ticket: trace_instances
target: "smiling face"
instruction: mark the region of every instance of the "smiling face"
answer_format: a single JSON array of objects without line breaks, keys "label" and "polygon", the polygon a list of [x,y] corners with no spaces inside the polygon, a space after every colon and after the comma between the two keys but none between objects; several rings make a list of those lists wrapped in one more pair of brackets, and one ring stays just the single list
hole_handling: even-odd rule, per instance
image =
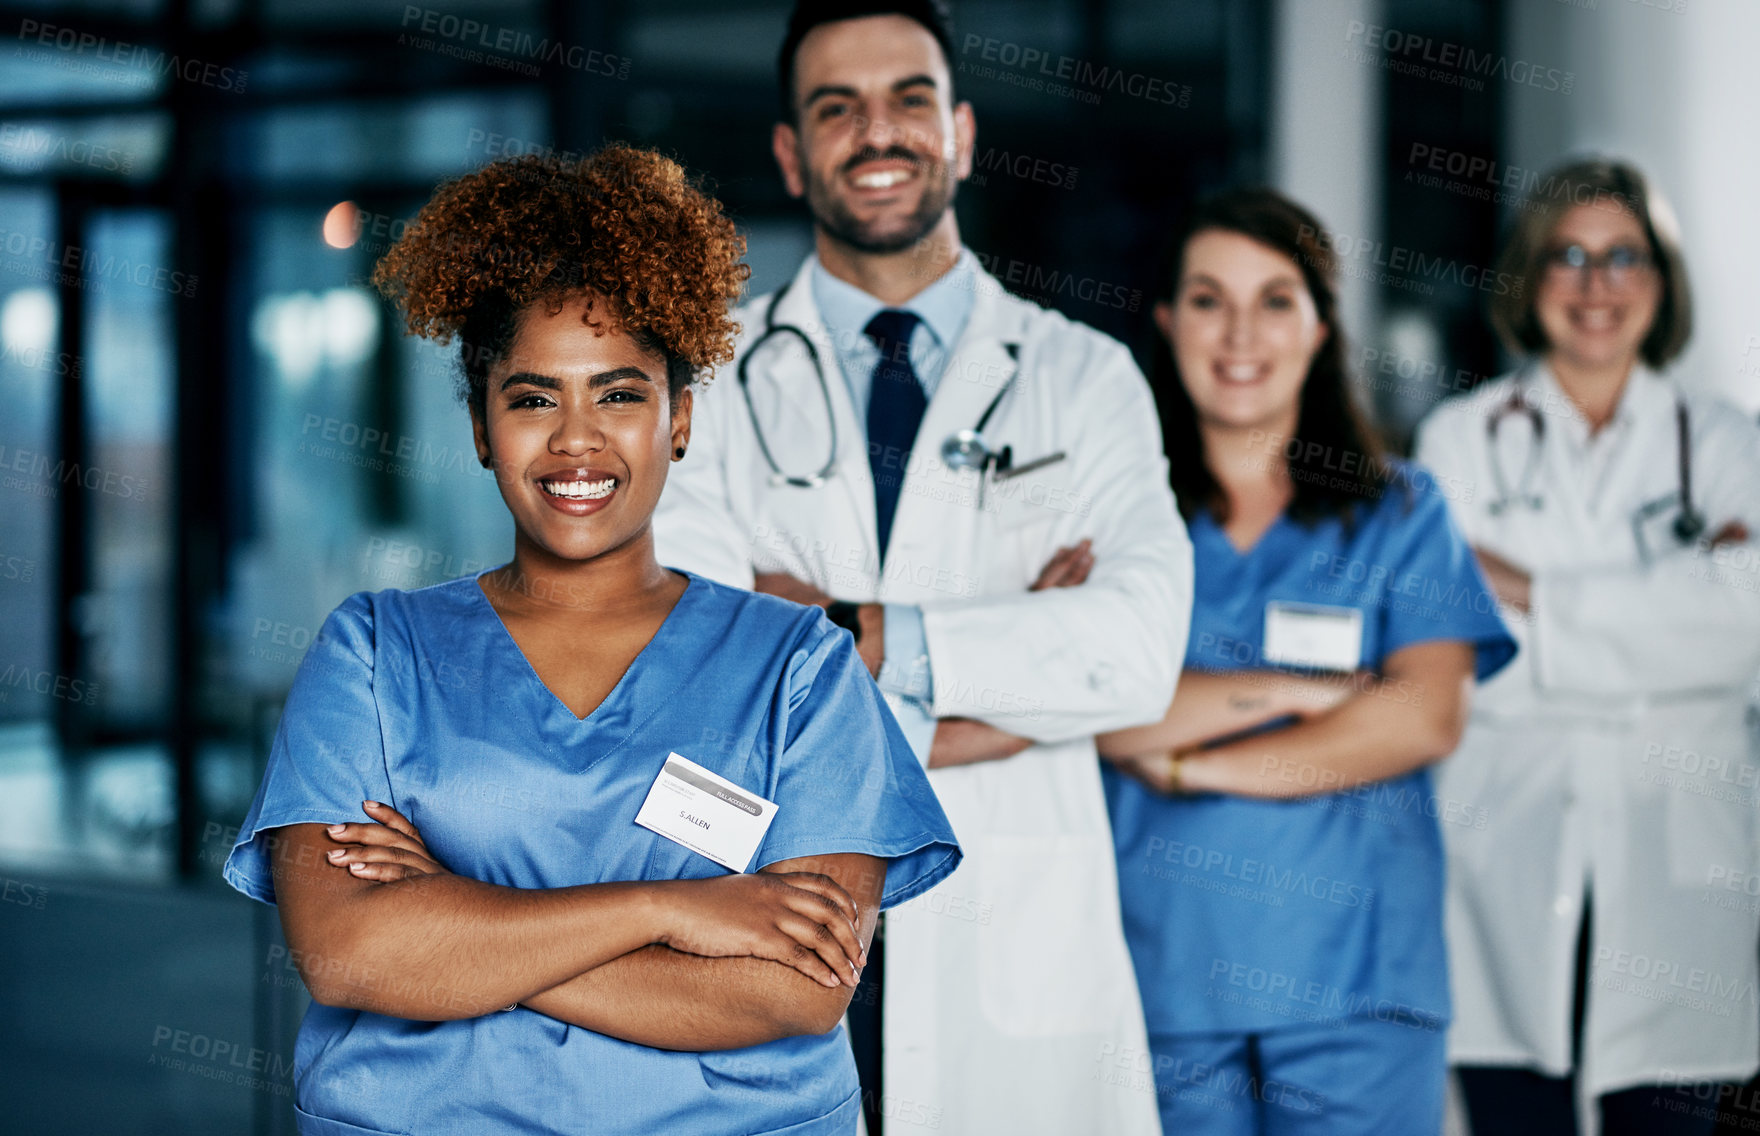
[{"label": "smiling face", "polygon": [[951,103],[948,64],[935,38],[920,24],[904,16],[883,15],[832,22],[815,28],[803,38],[795,63],[794,100],[796,124],[778,123],[772,147],[791,196],[805,196],[818,225],[832,237],[863,253],[892,253],[912,247],[948,217],[957,182],[970,174],[974,130],[970,106]]},{"label": "smiling face", "polygon": [[587,300],[573,300],[552,316],[541,303],[523,311],[508,355],[489,369],[484,417],[472,417],[479,457],[492,463],[501,495],[516,523],[518,550],[570,561],[588,560],[622,548],[647,533],[675,449],[688,444],[692,398],[687,388],[675,402],[669,397],[665,357],[603,319],[603,302],[594,311],[605,324],[600,335],[582,322]]},{"label": "smiling face", "polygon": [[[1577,370],[1630,369],[1654,323],[1661,300],[1662,277],[1650,262],[1651,246],[1643,225],[1631,211],[1598,205],[1576,205],[1565,212],[1553,232],[1548,247],[1550,254],[1535,299],[1535,313],[1552,355]],[[1628,260],[1634,252],[1641,263],[1634,269],[1609,271],[1604,265],[1615,250],[1625,250]],[[1574,246],[1581,249],[1592,268],[1572,268],[1560,263],[1558,254]]]},{"label": "smiling face", "polygon": [[1288,435],[1294,431],[1301,393],[1311,362],[1328,334],[1297,264],[1291,258],[1245,234],[1210,228],[1192,235],[1185,246],[1181,275],[1172,300],[1157,304],[1154,314],[1159,329],[1168,342],[1201,424],[1230,429],[1262,429]]}]

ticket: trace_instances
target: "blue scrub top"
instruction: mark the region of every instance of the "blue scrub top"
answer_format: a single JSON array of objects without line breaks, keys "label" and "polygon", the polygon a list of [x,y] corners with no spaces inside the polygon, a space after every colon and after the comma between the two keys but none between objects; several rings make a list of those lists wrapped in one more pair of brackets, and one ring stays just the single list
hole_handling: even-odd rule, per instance
[{"label": "blue scrub top", "polygon": [[[694,574],[676,606],[603,703],[581,721],[543,685],[472,577],[416,591],[353,595],[330,616],[303,661],[286,706],[261,787],[224,870],[229,883],[256,899],[275,902],[264,831],[289,824],[362,821],[362,800],[386,801],[412,819],[437,857],[454,872],[512,888],[552,888],[605,882],[713,877],[729,870],[633,822],[669,752],[676,752],[779,805],[751,868],[811,854],[863,853],[888,859],[882,906],[893,906],[930,888],[954,869],[961,854],[925,774],[880,698],[848,635],[817,610],[726,587]],[[632,1044],[521,1009],[459,1021],[422,1022],[312,1004],[295,1046],[296,1096],[301,1133],[689,1133],[852,1133],[860,1102],[849,1043],[842,1029],[718,1053],[671,1052]]]},{"label": "blue scrub top", "polygon": [[[1444,873],[1438,821],[1472,824],[1473,814],[1434,800],[1428,769],[1341,792],[1281,801],[1220,795],[1162,798],[1107,765],[1105,779],[1117,850],[1123,917],[1151,1034],[1264,1030],[1371,1017],[1434,1032],[1446,1026],[1450,1012],[1442,922]],[[1360,668],[1378,669],[1389,653],[1426,640],[1458,640],[1475,645],[1477,678],[1484,679],[1507,663],[1516,650],[1475,560],[1439,496],[1412,487],[1429,479],[1402,462],[1380,500],[1357,507],[1354,527],[1332,517],[1308,527],[1281,516],[1248,553],[1239,554],[1207,512],[1188,526],[1194,550],[1195,598],[1185,668],[1212,671],[1279,669],[1261,660],[1267,602],[1355,608],[1363,612]]]}]

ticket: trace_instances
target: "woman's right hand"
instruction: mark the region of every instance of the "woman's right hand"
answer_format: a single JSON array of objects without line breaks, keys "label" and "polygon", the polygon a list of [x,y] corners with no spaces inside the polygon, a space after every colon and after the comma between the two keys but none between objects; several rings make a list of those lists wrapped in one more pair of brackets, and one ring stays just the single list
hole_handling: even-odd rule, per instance
[{"label": "woman's right hand", "polygon": [[856,986],[866,957],[857,929],[859,913],[849,893],[829,876],[808,872],[775,873],[760,872],[693,880],[667,881],[658,885],[667,901],[664,933],[659,941],[681,952],[710,957],[748,956],[765,958],[790,966],[827,987]]}]

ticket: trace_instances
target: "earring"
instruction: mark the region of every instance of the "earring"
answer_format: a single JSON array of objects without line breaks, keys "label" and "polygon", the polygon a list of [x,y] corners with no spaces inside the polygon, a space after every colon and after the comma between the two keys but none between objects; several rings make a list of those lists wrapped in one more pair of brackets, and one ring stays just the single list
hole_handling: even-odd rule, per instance
[{"label": "earring", "polygon": [[675,460],[681,460],[685,455],[685,447],[680,446],[675,449]]}]

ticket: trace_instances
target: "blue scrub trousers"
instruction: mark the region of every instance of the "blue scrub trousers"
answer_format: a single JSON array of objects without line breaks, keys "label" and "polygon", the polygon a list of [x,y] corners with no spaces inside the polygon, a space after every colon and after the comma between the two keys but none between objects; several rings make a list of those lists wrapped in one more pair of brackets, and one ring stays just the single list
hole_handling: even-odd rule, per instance
[{"label": "blue scrub trousers", "polygon": [[1446,1073],[1446,1032],[1352,1017],[1339,1028],[1321,1025],[1284,1028],[1255,1033],[1207,1033],[1151,1035],[1158,1103],[1164,1132],[1172,1136],[1364,1136],[1371,1134],[1437,1136],[1442,1130]]}]

